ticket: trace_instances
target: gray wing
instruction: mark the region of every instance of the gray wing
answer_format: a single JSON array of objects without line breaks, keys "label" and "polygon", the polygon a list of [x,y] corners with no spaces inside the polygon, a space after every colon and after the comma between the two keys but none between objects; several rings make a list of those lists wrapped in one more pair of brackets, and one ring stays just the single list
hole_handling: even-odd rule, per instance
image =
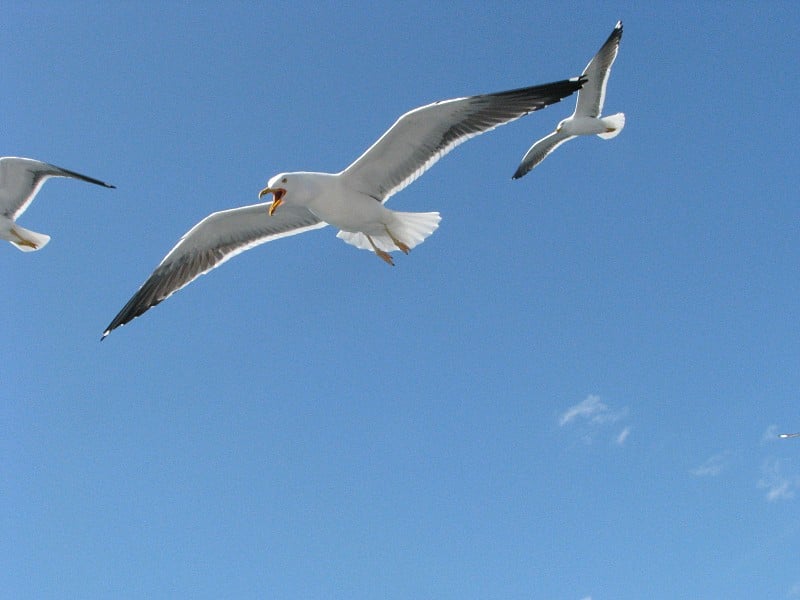
[{"label": "gray wing", "polygon": [[611,68],[617,56],[623,29],[622,22],[618,21],[614,29],[606,41],[584,70],[582,76],[587,77],[587,83],[579,93],[574,115],[595,117],[600,116],[604,102],[607,83]]},{"label": "gray wing", "polygon": [[32,201],[45,181],[51,177],[67,177],[77,179],[109,188],[116,187],[88,176],[43,162],[27,158],[11,157],[2,157],[0,161],[0,213],[9,218],[14,219],[23,213]]},{"label": "gray wing", "polygon": [[114,329],[136,318],[197,278],[244,251],[267,242],[319,228],[326,225],[305,208],[285,205],[271,217],[268,213],[270,202],[213,213],[201,221],[185,234],[112,321],[103,333],[103,339]]},{"label": "gray wing", "polygon": [[517,179],[521,178],[538,164],[560,145],[576,136],[567,135],[557,131],[556,131],[534,143],[526,153],[512,178]]},{"label": "gray wing", "polygon": [[415,109],[403,115],[362,155],[341,173],[351,187],[382,202],[412,182],[454,147],[475,136],[556,102],[578,90],[585,81],[580,77],[548,84],[495,93],[441,101]]}]

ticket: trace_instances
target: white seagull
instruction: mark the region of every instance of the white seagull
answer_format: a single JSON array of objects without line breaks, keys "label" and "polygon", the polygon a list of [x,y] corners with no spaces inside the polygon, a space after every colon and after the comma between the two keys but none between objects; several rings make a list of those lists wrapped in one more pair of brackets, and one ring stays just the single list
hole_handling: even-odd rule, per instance
[{"label": "white seagull", "polygon": [[245,250],[276,239],[331,225],[339,229],[338,237],[359,248],[371,250],[388,264],[393,265],[389,252],[399,250],[405,253],[420,243],[439,226],[439,212],[413,213],[393,211],[383,206],[387,199],[416,179],[445,154],[464,141],[558,101],[579,89],[585,81],[580,77],[548,84],[495,93],[441,101],[417,108],[403,115],[363,155],[338,174],[302,172],[282,173],[271,178],[258,197],[273,194],[273,201],[212,213],[185,234],[103,332],[103,339],[113,330],[139,316],[200,276]]},{"label": "white seagull", "polygon": [[587,79],[586,85],[579,91],[575,111],[571,116],[561,121],[554,132],[533,144],[523,158],[512,178],[517,179],[522,177],[542,161],[554,150],[563,143],[580,135],[596,135],[607,140],[618,135],[625,125],[625,113],[619,113],[606,117],[601,117],[610,70],[618,53],[623,30],[622,22],[618,21],[609,37],[584,70],[582,76]]},{"label": "white seagull", "polygon": [[16,220],[28,207],[45,181],[52,177],[65,177],[77,179],[109,188],[116,187],[99,180],[34,159],[14,157],[1,157],[0,162],[0,239],[6,240],[22,251],[29,252],[41,249],[50,241],[50,236],[28,230],[16,224]]}]

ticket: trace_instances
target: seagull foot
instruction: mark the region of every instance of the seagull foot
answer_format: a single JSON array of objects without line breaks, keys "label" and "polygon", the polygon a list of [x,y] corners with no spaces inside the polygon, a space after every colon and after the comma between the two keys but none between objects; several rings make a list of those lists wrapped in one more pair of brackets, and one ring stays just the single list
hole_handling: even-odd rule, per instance
[{"label": "seagull foot", "polygon": [[409,254],[410,248],[405,244],[397,239],[391,231],[385,226],[386,233],[390,238],[397,248],[407,255]]},{"label": "seagull foot", "polygon": [[31,248],[35,250],[39,248],[38,244],[21,236],[20,236],[18,232],[12,229],[11,232],[17,239],[17,243],[18,245]]},{"label": "seagull foot", "polygon": [[376,255],[384,261],[391,266],[394,266],[394,262],[390,255],[386,252],[378,248],[370,236],[365,234]]},{"label": "seagull foot", "polygon": [[383,260],[388,264],[391,266],[395,266],[393,260],[390,255],[386,252],[378,249],[376,249],[375,252],[377,256]]}]

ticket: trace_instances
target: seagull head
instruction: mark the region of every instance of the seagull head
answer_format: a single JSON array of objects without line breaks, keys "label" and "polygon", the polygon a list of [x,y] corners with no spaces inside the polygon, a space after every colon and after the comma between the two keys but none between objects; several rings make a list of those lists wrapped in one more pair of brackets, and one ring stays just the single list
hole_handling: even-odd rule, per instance
[{"label": "seagull head", "polygon": [[277,208],[284,202],[284,198],[287,192],[285,185],[288,183],[288,175],[282,173],[271,178],[269,181],[267,186],[259,192],[259,199],[271,193],[274,198],[272,203],[269,208],[269,213],[271,217]]},{"label": "seagull head", "polygon": [[563,127],[568,119],[562,119],[558,124],[556,128],[556,132],[561,133]]}]

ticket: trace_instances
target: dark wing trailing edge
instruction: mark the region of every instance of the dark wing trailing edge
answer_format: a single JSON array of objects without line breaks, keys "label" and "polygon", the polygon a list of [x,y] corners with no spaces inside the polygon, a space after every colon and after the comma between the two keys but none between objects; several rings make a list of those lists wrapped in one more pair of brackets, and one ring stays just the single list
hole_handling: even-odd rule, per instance
[{"label": "dark wing trailing edge", "polygon": [[522,177],[526,174],[558,147],[565,142],[576,136],[568,135],[556,131],[536,142],[526,153],[516,171],[511,179],[518,179]]},{"label": "dark wing trailing edge", "polygon": [[263,243],[322,227],[326,225],[306,209],[292,206],[284,206],[273,217],[268,214],[270,203],[262,203],[254,205],[212,213],[186,233],[134,295],[114,318],[103,333],[101,340],[116,328],[127,323],[161,302],[200,276],[217,267],[242,252]]},{"label": "dark wing trailing edge", "polygon": [[52,176],[59,176],[68,177],[84,181],[90,183],[108,188],[116,189],[116,186],[102,181],[76,172],[52,165],[48,165],[59,172]]}]

